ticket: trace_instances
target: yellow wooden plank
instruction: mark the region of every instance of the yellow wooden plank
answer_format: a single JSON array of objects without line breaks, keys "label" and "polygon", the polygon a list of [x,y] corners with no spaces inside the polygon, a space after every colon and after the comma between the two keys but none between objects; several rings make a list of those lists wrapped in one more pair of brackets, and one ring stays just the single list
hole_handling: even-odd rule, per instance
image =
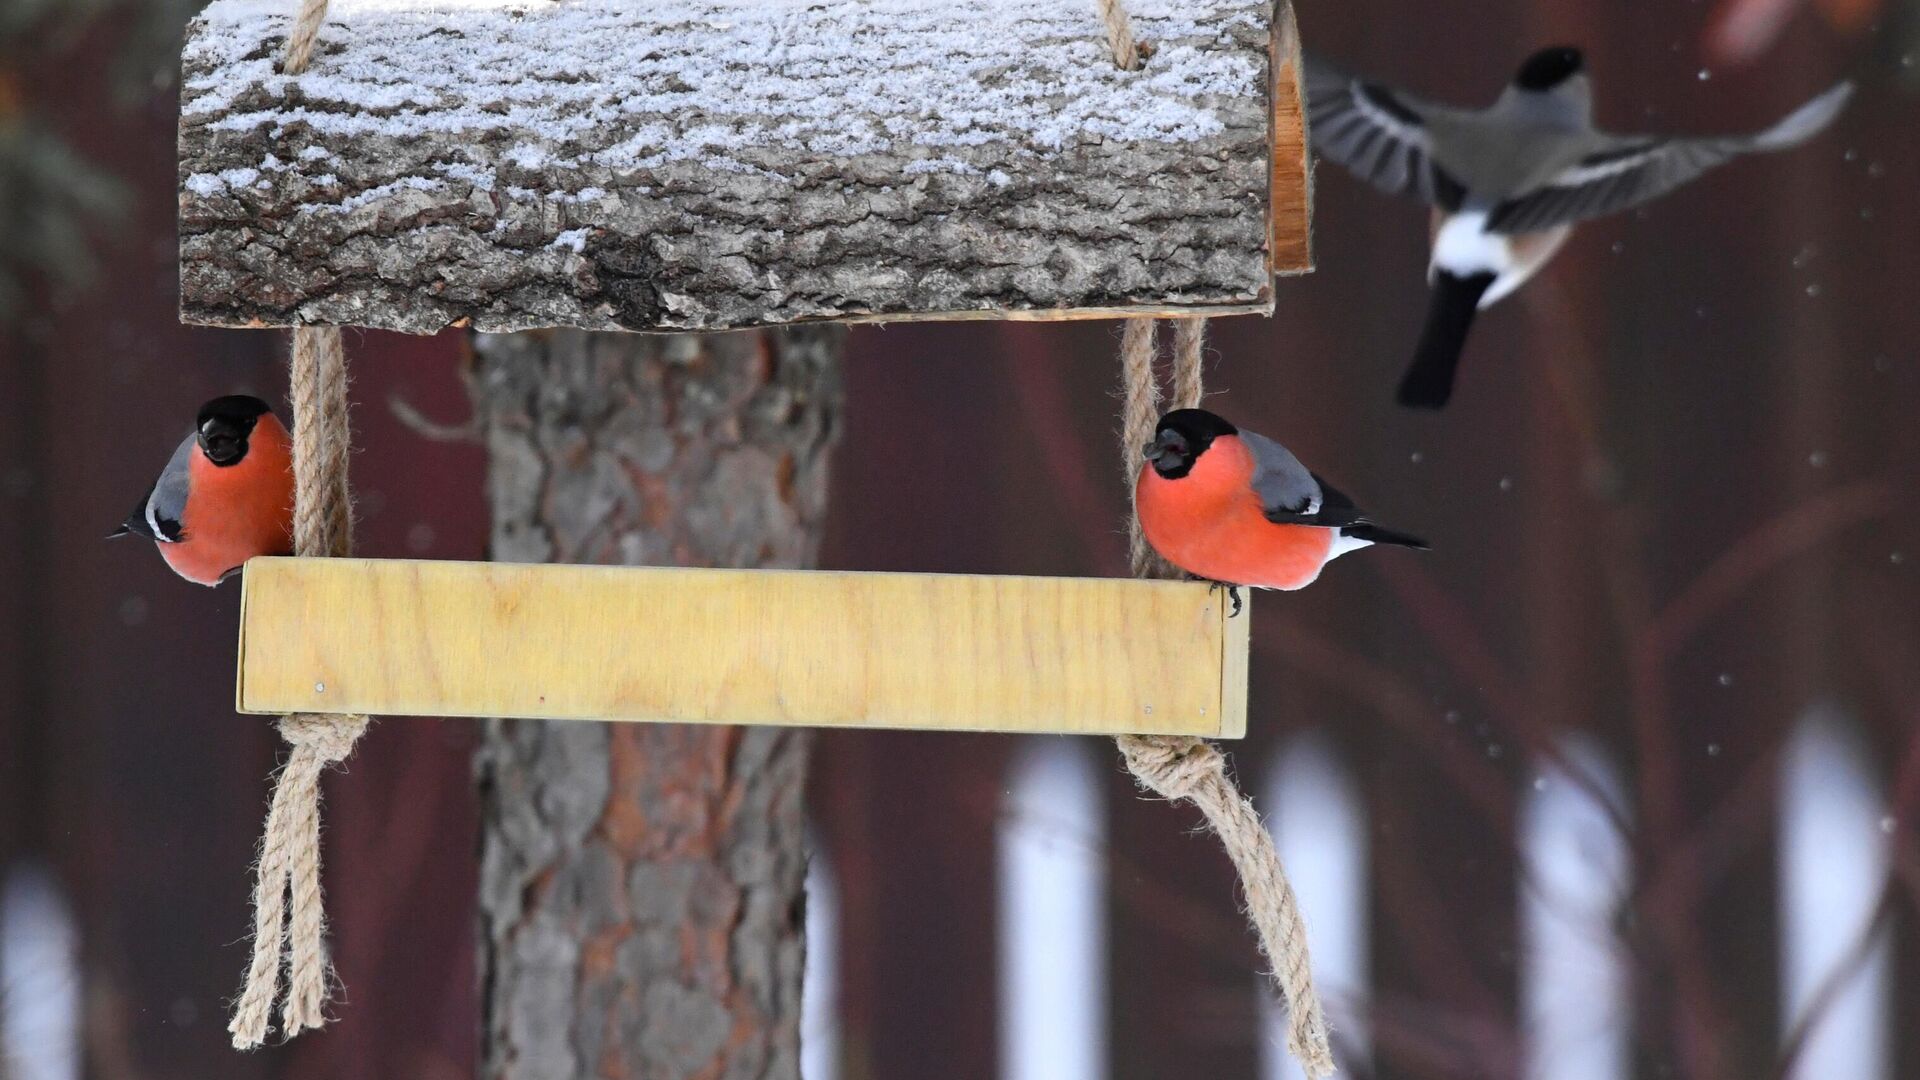
[{"label": "yellow wooden plank", "polygon": [[1223,725],[1218,734],[1218,738],[1237,739],[1245,737],[1246,727],[1249,671],[1251,611],[1255,589],[1240,589],[1243,605],[1239,614],[1226,619],[1222,642],[1222,663]]},{"label": "yellow wooden plank", "polygon": [[609,567],[340,559],[254,559],[245,567],[237,702],[242,712],[358,712],[393,715],[490,716],[1100,734],[1143,733],[1236,737],[1245,731],[1245,617],[1226,621],[1226,596],[1202,584],[1129,580]]}]

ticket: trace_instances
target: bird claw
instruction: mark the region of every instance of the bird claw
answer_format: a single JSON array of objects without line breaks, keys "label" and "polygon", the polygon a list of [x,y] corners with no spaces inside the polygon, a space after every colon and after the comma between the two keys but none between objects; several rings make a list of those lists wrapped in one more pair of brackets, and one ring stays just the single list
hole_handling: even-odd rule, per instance
[{"label": "bird claw", "polygon": [[1213,592],[1224,588],[1227,592],[1230,602],[1230,618],[1240,616],[1243,607],[1243,603],[1238,586],[1218,581],[1209,581],[1209,591]]}]

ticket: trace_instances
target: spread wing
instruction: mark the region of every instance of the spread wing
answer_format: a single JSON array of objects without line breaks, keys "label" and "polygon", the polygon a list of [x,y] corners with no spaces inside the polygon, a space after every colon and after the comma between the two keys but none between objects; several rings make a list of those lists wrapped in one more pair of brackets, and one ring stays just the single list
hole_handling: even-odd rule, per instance
[{"label": "spread wing", "polygon": [[1458,209],[1464,197],[1464,186],[1435,164],[1426,118],[1442,109],[1403,92],[1355,77],[1310,53],[1303,56],[1303,70],[1311,144],[1322,156],[1337,162],[1368,183],[1394,195],[1413,195],[1449,211]]},{"label": "spread wing", "polygon": [[1541,187],[1497,206],[1489,215],[1487,231],[1511,234],[1544,230],[1633,208],[1667,193],[1715,167],[1743,154],[1782,150],[1798,146],[1828,126],[1845,105],[1854,87],[1844,82],[1823,93],[1770,128],[1755,135],[1700,138],[1623,137],[1575,162]]}]

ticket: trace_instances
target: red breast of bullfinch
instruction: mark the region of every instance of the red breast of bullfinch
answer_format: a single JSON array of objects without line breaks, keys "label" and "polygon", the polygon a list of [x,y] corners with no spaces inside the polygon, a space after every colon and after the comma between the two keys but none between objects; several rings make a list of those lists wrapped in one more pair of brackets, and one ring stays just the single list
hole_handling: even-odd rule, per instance
[{"label": "red breast of bullfinch", "polygon": [[183,440],[153,486],[112,537],[134,534],[154,539],[168,565],[185,579],[211,587],[237,571],[253,556],[292,554],[293,475],[289,432],[264,402],[249,396],[227,396],[210,401],[199,411],[195,431]]},{"label": "red breast of bullfinch", "polygon": [[1379,543],[1425,549],[1423,540],[1379,526],[1347,498],[1305,467],[1281,445],[1202,409],[1185,409],[1166,414],[1160,420],[1136,483],[1135,507],[1144,535],[1153,548],[1174,565],[1200,578],[1231,585],[1291,590],[1313,583],[1327,563],[1344,553]]}]

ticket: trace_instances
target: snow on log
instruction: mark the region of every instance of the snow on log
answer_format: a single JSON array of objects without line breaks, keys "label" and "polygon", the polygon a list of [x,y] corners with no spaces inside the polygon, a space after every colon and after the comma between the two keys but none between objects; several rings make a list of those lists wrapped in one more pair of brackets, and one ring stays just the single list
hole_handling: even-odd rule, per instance
[{"label": "snow on log", "polygon": [[490,332],[563,325],[598,330],[714,330],[823,319],[1022,318],[1271,311],[1272,274],[1304,268],[1307,194],[1291,13],[1284,0],[1127,0],[1136,36],[1151,52],[1134,73],[1115,67],[1090,0],[333,0],[309,70],[285,77],[276,68],[295,0],[214,0],[191,27],[185,51],[179,152],[182,313],[186,321],[227,326],[342,324],[426,333],[463,322]]}]

